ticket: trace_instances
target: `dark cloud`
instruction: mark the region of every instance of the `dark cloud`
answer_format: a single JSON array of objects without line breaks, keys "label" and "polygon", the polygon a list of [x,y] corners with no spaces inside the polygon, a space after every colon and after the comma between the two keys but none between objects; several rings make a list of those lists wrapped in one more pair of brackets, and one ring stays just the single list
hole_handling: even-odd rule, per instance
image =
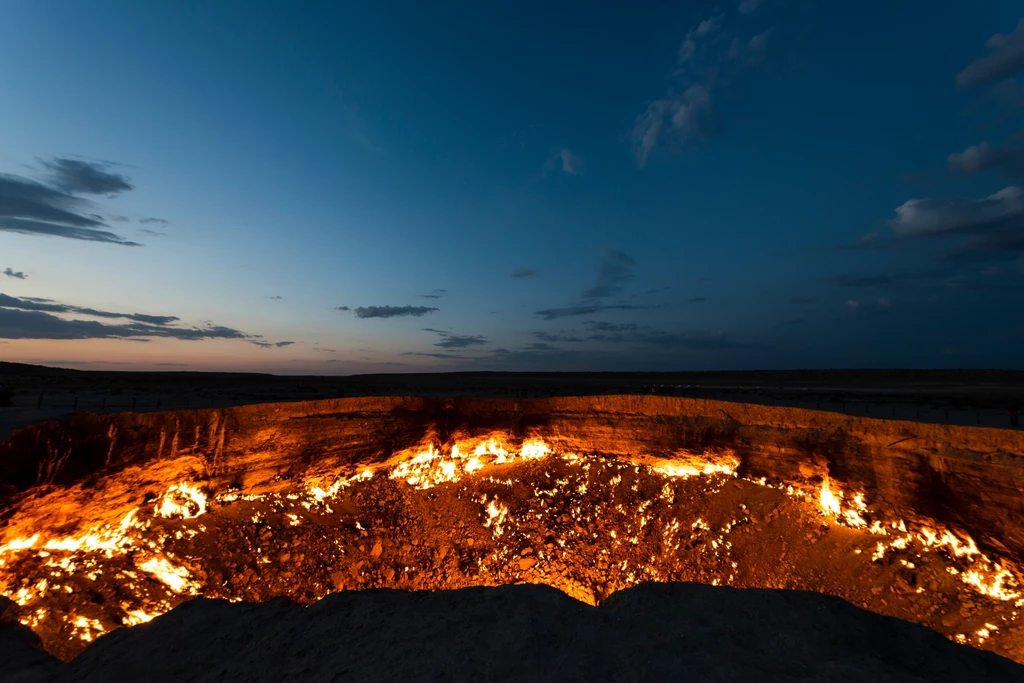
[{"label": "dark cloud", "polygon": [[582,316],[609,310],[638,310],[651,308],[649,306],[624,304],[610,305],[593,304],[591,305],[579,305],[560,308],[543,309],[535,312],[535,316],[544,320],[551,320],[569,317]]},{"label": "dark cloud", "polygon": [[105,242],[130,246],[139,246],[136,242],[129,241],[109,230],[107,225],[95,214],[87,213],[88,203],[62,190],[14,175],[0,174],[0,230],[32,235],[44,235],[89,241]]},{"label": "dark cloud", "polygon": [[274,300],[282,300],[283,298],[282,296],[278,295],[272,295],[274,296],[270,296],[269,299]]},{"label": "dark cloud", "polygon": [[180,321],[177,316],[163,316],[134,313],[122,313],[99,310],[87,307],[81,307],[57,303],[51,300],[28,297],[18,298],[0,293],[0,307],[10,308],[29,311],[40,311],[54,313],[72,313],[105,318],[121,318],[152,325],[166,325]]},{"label": "dark cloud", "polygon": [[349,311],[352,309],[348,306],[339,306],[335,308],[335,310],[344,311]]},{"label": "dark cloud", "polygon": [[139,228],[138,231],[144,234],[151,236],[160,237],[167,236],[168,233],[160,231],[150,229],[146,228]]},{"label": "dark cloud", "polygon": [[13,271],[13,268],[7,267],[3,272],[4,275],[11,278],[23,280],[28,277],[24,272],[20,271]]},{"label": "dark cloud", "polygon": [[416,356],[450,360],[467,360],[471,358],[463,355],[438,352],[403,352],[401,356]]},{"label": "dark cloud", "polygon": [[121,339],[144,337],[158,337],[184,340],[221,339],[248,339],[252,337],[237,330],[221,326],[213,326],[205,328],[182,328],[141,323],[109,324],[93,321],[62,318],[53,313],[36,310],[28,310],[5,307],[0,307],[0,338],[13,339],[51,339],[58,340],[116,338]]},{"label": "dark cloud", "polygon": [[[551,346],[550,344],[542,342],[534,342],[521,349],[524,351],[553,351],[558,350],[557,347]],[[503,350],[507,352],[507,350]]]},{"label": "dark cloud", "polygon": [[895,242],[908,242],[918,240],[943,240],[956,242],[953,248],[942,260],[975,260],[1014,258],[1024,253],[1024,189],[1010,186],[985,198],[919,199],[909,200],[896,209],[897,216],[889,222]]},{"label": "dark cloud", "polygon": [[144,224],[152,224],[159,225],[165,227],[169,226],[169,221],[160,218],[152,217],[147,217],[139,220],[139,223]]},{"label": "dark cloud", "polygon": [[430,294],[421,295],[421,298],[436,299],[441,299],[447,293],[447,289],[436,288],[429,293]]},{"label": "dark cloud", "polygon": [[629,323],[621,324],[599,321],[586,321],[584,324],[588,326],[592,332],[611,333],[616,333],[633,332],[639,329],[638,325]]},{"label": "dark cloud", "polygon": [[582,296],[586,299],[610,297],[621,292],[624,287],[633,277],[633,269],[635,265],[633,258],[621,251],[613,248],[607,248],[602,256],[599,266],[596,284],[585,291]]},{"label": "dark cloud", "polygon": [[693,297],[689,299],[690,304],[691,303],[699,303],[706,302],[708,299],[705,297]]},{"label": "dark cloud", "polygon": [[91,162],[77,159],[56,158],[41,161],[54,177],[54,184],[69,193],[114,196],[123,192],[132,191],[134,187],[125,176],[107,170],[113,165],[105,162]]},{"label": "dark cloud", "polygon": [[173,362],[161,362],[156,364],[157,366],[178,367],[188,367],[189,364],[185,363]]},{"label": "dark cloud", "polygon": [[892,271],[887,273],[871,274],[843,274],[827,278],[827,282],[838,287],[851,288],[877,288],[888,287],[911,281],[923,281],[948,277],[954,275],[954,271],[947,267],[922,270]]},{"label": "dark cloud", "polygon": [[437,334],[441,339],[433,345],[440,348],[465,348],[489,343],[484,337],[480,336],[459,335],[451,332],[429,328],[422,328],[426,331]]},{"label": "dark cloud", "polygon": [[297,342],[292,341],[270,342],[266,342],[255,340],[250,340],[250,343],[263,348],[280,348],[289,346],[294,344]]},{"label": "dark cloud", "polygon": [[996,34],[988,39],[985,46],[991,51],[969,65],[957,75],[956,82],[959,87],[969,87],[996,83],[1012,76],[1024,67],[1024,19],[1022,19],[1013,32],[1008,35]]},{"label": "dark cloud", "polygon": [[539,275],[540,271],[532,268],[517,268],[510,272],[510,277],[514,279],[521,279],[533,277]]},{"label": "dark cloud", "polygon": [[[421,306],[370,306],[368,307],[358,307],[354,309],[355,316],[362,319],[379,318],[410,317],[419,317],[439,310],[438,308]],[[351,310],[346,306],[336,308],[344,311]]]},{"label": "dark cloud", "polygon": [[313,350],[319,352],[330,353],[334,353],[337,351],[334,349],[322,347],[314,347]]},{"label": "dark cloud", "polygon": [[532,334],[540,340],[544,342],[563,343],[577,343],[585,341],[585,339],[576,335],[563,332],[561,332],[554,334],[542,331],[537,331]]},{"label": "dark cloud", "polygon": [[665,350],[690,350],[694,351],[739,348],[745,348],[746,345],[730,342],[723,333],[696,332],[676,333],[659,330],[647,327],[640,327],[634,330],[610,333],[600,333],[592,335],[587,339],[596,342],[635,345],[639,347],[654,347]]},{"label": "dark cloud", "polygon": [[962,152],[952,154],[947,158],[948,166],[951,171],[971,175],[993,168],[1002,168],[1012,175],[1017,176],[1024,176],[1024,144],[1021,144],[1020,135],[998,147],[994,147],[985,142],[969,147]]}]

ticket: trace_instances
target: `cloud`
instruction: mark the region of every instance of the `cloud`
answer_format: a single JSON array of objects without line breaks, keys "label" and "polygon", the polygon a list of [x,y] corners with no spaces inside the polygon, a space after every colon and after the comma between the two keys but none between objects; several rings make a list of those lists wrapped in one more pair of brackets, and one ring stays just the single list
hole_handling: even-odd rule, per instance
[{"label": "cloud", "polygon": [[985,198],[910,199],[896,209],[896,217],[888,222],[897,241],[924,239],[959,238],[968,240],[963,249],[980,254],[1006,252],[1019,253],[1024,252],[1024,188],[1010,186]]},{"label": "cloud", "polygon": [[334,353],[337,351],[334,349],[322,347],[314,347],[313,350],[317,352],[330,353]]},{"label": "cloud", "polygon": [[649,103],[645,112],[637,117],[632,134],[634,153],[637,165],[642,168],[646,165],[651,154],[663,137],[670,135],[677,143],[686,144],[703,139],[708,135],[707,120],[713,110],[713,100],[706,84],[697,83],[688,86],[678,94],[670,94],[663,98],[655,100]]},{"label": "cloud", "polygon": [[587,338],[591,341],[616,344],[628,344],[643,347],[654,347],[665,350],[714,350],[746,347],[746,345],[738,344],[729,341],[724,333],[696,332],[674,333],[643,326],[633,330],[609,333],[596,333]]},{"label": "cloud", "polygon": [[345,311],[349,311],[352,309],[348,306],[339,306],[334,308],[336,309],[334,310]]},{"label": "cloud", "polygon": [[221,339],[248,339],[252,336],[224,326],[211,326],[204,328],[183,328],[140,323],[108,324],[95,321],[62,318],[53,313],[42,311],[0,307],[0,339],[42,339],[65,340],[92,339],[128,339],[144,337],[158,337],[184,340]]},{"label": "cloud", "polygon": [[3,272],[4,275],[11,278],[23,280],[27,279],[28,276],[22,271],[13,271],[11,267],[7,267]]},{"label": "cloud", "polygon": [[576,176],[581,175],[586,171],[586,163],[583,158],[573,152],[566,147],[562,147],[552,152],[549,156],[544,165],[542,171],[542,175],[547,175],[558,169],[567,175],[572,175]]},{"label": "cloud", "polygon": [[802,304],[813,303],[816,299],[812,297],[800,296],[795,296],[790,298],[790,303],[798,304]]},{"label": "cloud", "polygon": [[639,329],[638,325],[629,323],[621,324],[599,321],[586,321],[584,324],[588,326],[593,332],[610,333],[614,333],[633,332]]},{"label": "cloud", "polygon": [[0,307],[10,308],[29,311],[40,311],[54,313],[71,313],[106,318],[120,318],[152,325],[166,325],[180,321],[177,316],[164,316],[134,313],[124,313],[105,311],[87,307],[82,307],[57,303],[51,300],[27,297],[19,298],[0,293]]},{"label": "cloud", "polygon": [[539,270],[531,268],[517,268],[510,272],[510,277],[514,279],[523,279],[537,276],[540,272]]},{"label": "cloud", "polygon": [[860,316],[889,311],[892,307],[891,301],[885,297],[880,297],[875,300],[864,301],[859,299],[850,299],[843,303],[844,307],[853,314]]},{"label": "cloud", "polygon": [[[358,307],[354,309],[355,316],[360,319],[383,318],[406,317],[419,317],[440,310],[436,307],[414,306],[410,306],[380,306]],[[338,307],[338,310],[351,310],[347,307]]]},{"label": "cloud", "polygon": [[708,299],[705,297],[693,297],[688,300],[691,303],[702,303],[707,301]]},{"label": "cloud", "polygon": [[[769,39],[778,27],[758,32],[753,31],[753,22],[729,22],[720,10],[715,9],[711,15],[695,24],[688,30],[678,48],[675,64],[662,95],[647,102],[642,112],[635,119],[629,136],[636,166],[644,168],[658,147],[678,150],[696,146],[708,140],[715,131],[717,120],[717,102],[730,92],[750,68],[765,63],[770,48],[776,41]],[[751,14],[761,4],[755,0],[743,0],[738,7],[740,14]]]},{"label": "cloud", "polygon": [[473,346],[487,344],[488,342],[483,336],[458,335],[451,332],[429,328],[423,328],[423,330],[439,335],[440,340],[433,345],[440,348],[465,348]]},{"label": "cloud", "polygon": [[580,305],[558,308],[543,309],[535,312],[535,316],[544,320],[549,320],[586,315],[609,310],[634,310],[647,309],[651,307],[640,305],[629,305],[625,304],[611,305],[591,304],[593,305]]},{"label": "cloud", "polygon": [[1024,176],[1024,146],[1017,141],[1009,141],[1000,147],[993,147],[986,142],[968,147],[962,152],[950,154],[947,159],[949,171],[970,175],[973,175],[992,168],[1002,167],[1014,175]]},{"label": "cloud", "polygon": [[267,298],[274,300],[282,300],[283,298],[282,296],[278,295],[274,295]]},{"label": "cloud", "polygon": [[420,295],[421,298],[436,299],[442,298],[447,293],[447,289],[435,288],[430,294]]},{"label": "cloud", "polygon": [[266,342],[255,340],[251,340],[250,343],[263,348],[280,348],[292,345],[297,342],[292,341],[270,342]]},{"label": "cloud", "polygon": [[50,171],[54,179],[54,184],[69,193],[101,195],[112,197],[123,192],[132,191],[134,187],[125,176],[107,170],[113,165],[105,162],[91,162],[77,159],[56,158],[49,160],[43,160],[42,164]]},{"label": "cloud", "polygon": [[633,258],[623,252],[613,248],[607,248],[602,256],[595,285],[585,291],[582,295],[584,299],[605,298],[618,294],[633,277],[633,269],[635,262]]},{"label": "cloud", "polygon": [[401,356],[417,356],[451,360],[466,360],[471,358],[464,355],[438,352],[403,352]]},{"label": "cloud", "polygon": [[132,246],[139,246],[136,242],[129,241],[109,230],[101,217],[88,212],[89,203],[58,188],[48,186],[16,175],[0,174],[0,231],[12,232],[33,235],[43,235]]},{"label": "cloud", "polygon": [[554,334],[542,331],[533,332],[535,337],[545,342],[552,342],[557,343],[561,342],[570,343],[576,343],[585,341],[584,339],[578,336],[561,332]]},{"label": "cloud", "polygon": [[800,318],[792,318],[794,319],[789,319],[781,321],[778,325],[780,327],[784,327],[791,326],[804,323],[804,319]]},{"label": "cloud", "polygon": [[1012,76],[1024,67],[1024,19],[1022,19],[1013,32],[1008,35],[996,34],[989,38],[985,46],[991,51],[973,62],[957,75],[956,82],[959,87],[971,87],[996,83]]},{"label": "cloud", "polygon": [[169,221],[160,218],[150,217],[139,219],[139,223],[144,224],[152,224],[159,225],[165,227],[169,226]]},{"label": "cloud", "polygon": [[925,270],[903,271],[892,271],[888,273],[872,274],[843,274],[826,278],[826,281],[833,285],[844,288],[875,288],[895,286],[904,282],[944,278],[954,275],[953,269],[946,267],[941,267]]}]

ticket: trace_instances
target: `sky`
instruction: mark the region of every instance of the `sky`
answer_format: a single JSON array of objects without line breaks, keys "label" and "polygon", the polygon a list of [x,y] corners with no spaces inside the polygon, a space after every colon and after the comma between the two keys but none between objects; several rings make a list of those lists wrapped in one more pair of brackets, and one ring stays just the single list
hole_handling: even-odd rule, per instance
[{"label": "sky", "polygon": [[699,370],[777,368],[1024,368],[1024,14],[1018,2],[759,0],[627,3],[321,2],[126,0],[4,0],[0,42],[0,359],[86,369],[217,370],[310,374],[476,370]]}]

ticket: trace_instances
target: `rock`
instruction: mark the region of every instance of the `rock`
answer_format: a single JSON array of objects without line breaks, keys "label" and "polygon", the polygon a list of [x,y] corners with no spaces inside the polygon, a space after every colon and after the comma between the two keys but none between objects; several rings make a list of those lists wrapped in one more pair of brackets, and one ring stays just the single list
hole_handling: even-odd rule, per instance
[{"label": "rock", "polygon": [[529,557],[524,557],[519,559],[519,568],[524,571],[529,569],[535,565],[537,561],[535,558]]},{"label": "rock", "polygon": [[379,558],[384,550],[380,541],[376,542],[371,551],[371,555],[375,558]]},{"label": "rock", "polygon": [[522,550],[520,554],[520,555],[524,557],[529,555],[533,553],[534,549],[528,546]]}]

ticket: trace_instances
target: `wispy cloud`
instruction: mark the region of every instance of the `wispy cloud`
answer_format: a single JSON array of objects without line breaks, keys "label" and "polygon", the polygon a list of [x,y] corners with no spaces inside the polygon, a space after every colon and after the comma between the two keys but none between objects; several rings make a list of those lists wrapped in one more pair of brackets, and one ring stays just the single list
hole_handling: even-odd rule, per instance
[{"label": "wispy cloud", "polygon": [[7,267],[3,272],[4,275],[10,278],[25,280],[28,276],[22,271],[15,271],[11,268]]},{"label": "wispy cloud", "polygon": [[297,342],[291,341],[271,342],[267,342],[256,340],[251,340],[250,343],[263,348],[280,348],[290,346],[295,344]]},{"label": "wispy cloud", "polygon": [[970,87],[997,83],[1012,76],[1024,68],[1024,19],[1022,19],[1014,31],[1007,35],[997,34],[990,37],[986,43],[989,53],[974,61],[957,75],[956,82],[959,87]]},{"label": "wispy cloud", "polygon": [[561,170],[564,174],[576,176],[581,175],[586,171],[586,163],[583,158],[576,154],[566,147],[561,147],[550,154],[546,161],[542,170],[542,175],[547,175],[557,170]]},{"label": "wispy cloud", "polygon": [[[250,340],[258,337],[228,327],[210,324],[205,327],[179,327],[171,324],[179,321],[178,316],[164,316],[133,313],[120,313],[58,303],[45,299],[17,298],[0,293],[0,339],[93,339],[108,338],[131,339],[154,337],[188,340],[215,339],[239,339]],[[69,315],[79,315],[112,319],[120,318],[129,322],[113,324],[103,322],[65,317]]]},{"label": "wispy cloud", "polygon": [[1024,146],[1019,135],[1000,146],[993,147],[986,142],[971,146],[961,152],[950,154],[947,159],[949,169],[954,172],[971,175],[993,168],[1002,168],[1012,175],[1020,177],[1024,175]]},{"label": "wispy cloud", "polygon": [[435,333],[440,337],[439,341],[435,342],[434,346],[447,349],[454,348],[465,348],[487,344],[488,342],[485,337],[472,335],[460,335],[447,331],[430,328],[423,328],[424,331]]},{"label": "wispy cloud", "polygon": [[603,311],[614,310],[635,310],[648,309],[648,306],[620,304],[612,305],[593,304],[589,305],[584,304],[559,308],[552,308],[540,310],[535,312],[535,316],[543,320],[553,320],[562,318],[580,316],[592,314]]},{"label": "wispy cloud", "polygon": [[[729,22],[725,14],[717,9],[689,29],[678,49],[675,67],[664,95],[647,103],[644,111],[636,117],[631,134],[632,147],[637,166],[644,167],[657,147],[683,148],[708,140],[713,130],[717,97],[722,90],[735,81],[746,70],[765,61],[771,42],[772,28],[756,33],[749,32],[750,22]],[[757,0],[743,0],[738,7],[739,13],[750,15],[760,4]]]},{"label": "wispy cloud", "polygon": [[447,292],[447,290],[445,289],[438,288],[433,290],[429,294],[419,295],[423,298],[434,299],[442,299]]},{"label": "wispy cloud", "polygon": [[16,175],[0,174],[0,230],[31,235],[41,235],[130,246],[139,246],[136,242],[130,241],[112,231],[101,216],[91,210],[91,203],[69,192],[66,186],[103,188],[118,187],[116,183],[104,185],[96,178],[78,177],[68,178],[61,187],[48,185]]},{"label": "wispy cloud", "polygon": [[69,193],[103,195],[111,197],[123,192],[132,191],[134,187],[125,176],[108,170],[114,165],[107,162],[92,162],[78,159],[54,158],[40,162],[50,171],[54,179],[54,184]]},{"label": "wispy cloud", "polygon": [[691,303],[702,303],[707,301],[709,300],[705,297],[700,296],[696,297],[691,297],[688,301]]},{"label": "wispy cloud", "polygon": [[158,225],[164,227],[169,226],[169,221],[160,218],[150,217],[139,219],[139,223],[144,224],[151,224]]},{"label": "wispy cloud", "polygon": [[523,267],[514,269],[510,274],[510,277],[514,279],[522,279],[534,277],[539,275],[540,271],[536,269]]},{"label": "wispy cloud", "polygon": [[471,358],[465,355],[439,352],[403,352],[401,356],[413,356],[428,357],[437,359],[452,360],[466,360]]},{"label": "wispy cloud", "polygon": [[582,294],[584,299],[604,298],[612,296],[621,292],[626,284],[633,279],[633,270],[635,266],[635,262],[633,258],[621,251],[613,248],[607,248],[602,256],[599,266],[596,283]]},{"label": "wispy cloud", "polygon": [[346,311],[352,310],[356,317],[362,319],[408,317],[421,317],[427,314],[440,310],[436,307],[416,306],[407,305],[405,306],[377,306],[359,307],[351,309],[347,306],[338,306],[335,310]]},{"label": "wispy cloud", "polygon": [[541,331],[536,331],[532,333],[536,338],[544,342],[557,343],[578,343],[586,340],[576,334],[564,332],[552,333]]}]

